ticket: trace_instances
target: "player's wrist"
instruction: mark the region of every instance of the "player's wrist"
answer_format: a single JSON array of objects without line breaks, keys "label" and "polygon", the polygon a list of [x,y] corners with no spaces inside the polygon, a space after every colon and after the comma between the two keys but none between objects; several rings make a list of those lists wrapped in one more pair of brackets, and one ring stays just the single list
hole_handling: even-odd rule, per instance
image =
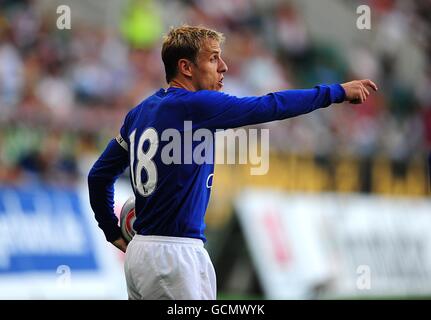
[{"label": "player's wrist", "polygon": [[127,247],[127,243],[125,239],[122,237],[119,238],[112,242],[113,245],[119,249],[124,252],[126,252]]},{"label": "player's wrist", "polygon": [[334,103],[340,103],[345,101],[346,99],[346,91],[342,84],[337,84],[339,83],[335,84],[329,85],[330,89],[331,102]]}]

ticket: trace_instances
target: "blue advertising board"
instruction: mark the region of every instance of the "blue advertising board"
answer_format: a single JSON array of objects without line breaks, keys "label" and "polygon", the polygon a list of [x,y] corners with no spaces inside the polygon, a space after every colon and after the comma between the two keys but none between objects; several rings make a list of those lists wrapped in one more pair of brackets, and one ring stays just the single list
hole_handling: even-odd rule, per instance
[{"label": "blue advertising board", "polygon": [[39,271],[55,271],[59,265],[66,265],[75,270],[97,270],[97,262],[95,257],[92,236],[90,232],[86,217],[81,205],[80,197],[75,189],[63,189],[39,186],[38,188],[10,188],[0,187],[0,273]]},{"label": "blue advertising board", "polygon": [[[111,245],[105,241],[102,233],[97,227],[97,223],[89,206],[84,188],[55,187],[41,184],[16,187],[0,185],[0,298],[7,298],[13,293],[12,298],[55,298],[69,297],[78,298],[85,297],[108,298],[125,297],[125,292],[121,258]],[[67,288],[58,284],[65,271],[73,275],[71,285]],[[114,291],[120,287],[120,293]]]}]

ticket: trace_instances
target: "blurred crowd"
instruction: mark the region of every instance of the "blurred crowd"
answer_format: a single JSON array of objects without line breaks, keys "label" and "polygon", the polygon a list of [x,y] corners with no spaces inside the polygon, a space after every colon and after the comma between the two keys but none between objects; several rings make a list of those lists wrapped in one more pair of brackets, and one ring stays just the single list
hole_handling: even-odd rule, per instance
[{"label": "blurred crowd", "polygon": [[[431,147],[431,65],[429,60],[421,86],[409,86],[399,81],[393,71],[396,47],[388,46],[378,54],[364,48],[351,53],[339,50],[331,43],[314,43],[303,17],[288,1],[209,0],[169,1],[131,0],[120,14],[118,26],[110,27],[103,26],[97,27],[73,22],[71,30],[59,30],[56,26],[56,16],[43,14],[36,1],[2,0],[0,4],[0,182],[18,183],[29,180],[69,184],[86,175],[88,168],[111,138],[117,134],[126,112],[153,91],[166,86],[160,52],[162,36],[170,26],[182,23],[201,24],[215,28],[226,35],[227,40],[223,47],[223,56],[229,67],[229,71],[225,78],[225,92],[239,96],[259,95],[278,90],[294,88],[308,88],[320,83],[342,82],[368,74],[383,90],[372,96],[364,105],[355,107],[336,107],[329,111],[319,111],[308,116],[269,124],[272,151],[303,153],[322,155],[348,154],[360,157],[369,157],[382,154],[393,159],[406,159],[413,156],[423,156]],[[401,43],[414,34],[415,44],[431,58],[431,6],[429,1],[406,1],[382,0],[369,2],[373,12],[373,28],[396,38]],[[409,2],[408,8],[399,2]]]}]

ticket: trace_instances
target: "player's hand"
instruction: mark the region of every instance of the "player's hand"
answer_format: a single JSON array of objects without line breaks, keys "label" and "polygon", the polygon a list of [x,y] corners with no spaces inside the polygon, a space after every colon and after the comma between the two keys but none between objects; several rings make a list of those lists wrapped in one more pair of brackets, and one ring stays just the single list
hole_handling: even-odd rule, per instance
[{"label": "player's hand", "polygon": [[127,248],[127,244],[128,245],[126,241],[121,236],[120,238],[112,242],[112,244],[123,252],[125,253]]},{"label": "player's hand", "polygon": [[345,91],[346,95],[345,101],[348,101],[354,104],[360,104],[366,101],[367,98],[370,94],[370,89],[377,91],[378,89],[375,83],[368,79],[363,80],[357,80],[341,84]]}]

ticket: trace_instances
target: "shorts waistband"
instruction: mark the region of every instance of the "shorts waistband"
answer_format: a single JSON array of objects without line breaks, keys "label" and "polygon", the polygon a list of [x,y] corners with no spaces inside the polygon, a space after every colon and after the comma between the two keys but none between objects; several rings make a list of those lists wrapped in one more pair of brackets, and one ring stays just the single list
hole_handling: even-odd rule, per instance
[{"label": "shorts waistband", "polygon": [[202,247],[204,246],[203,241],[200,239],[195,238],[179,237],[164,236],[148,235],[141,235],[137,234],[133,237],[132,241],[154,242],[163,243],[180,244],[197,246]]}]

